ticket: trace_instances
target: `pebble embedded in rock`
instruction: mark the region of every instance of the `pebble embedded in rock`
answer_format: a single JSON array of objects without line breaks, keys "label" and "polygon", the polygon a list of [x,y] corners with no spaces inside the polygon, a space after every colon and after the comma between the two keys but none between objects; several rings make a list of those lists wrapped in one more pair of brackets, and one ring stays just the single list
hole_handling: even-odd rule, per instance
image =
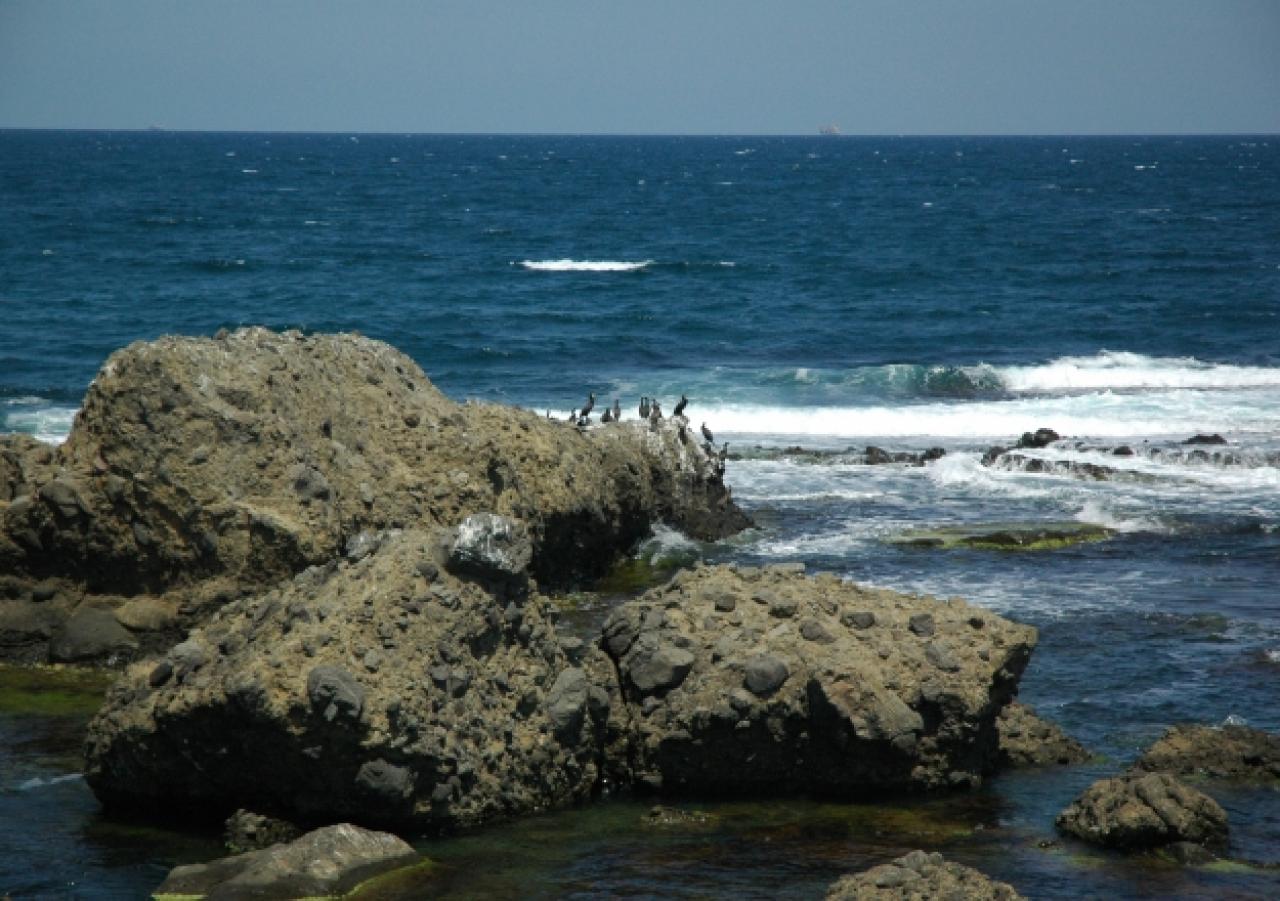
[{"label": "pebble embedded in rock", "polygon": [[761,655],[751,659],[746,665],[744,673],[744,686],[757,696],[767,696],[782,686],[790,675],[787,665],[782,660],[770,655]]}]

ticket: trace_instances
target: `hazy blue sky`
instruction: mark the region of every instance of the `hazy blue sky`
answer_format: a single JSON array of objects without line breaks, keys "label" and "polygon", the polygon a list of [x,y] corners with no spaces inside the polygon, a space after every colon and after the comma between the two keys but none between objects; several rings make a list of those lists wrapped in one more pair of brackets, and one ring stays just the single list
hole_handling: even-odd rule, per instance
[{"label": "hazy blue sky", "polygon": [[0,127],[56,127],[435,132],[808,133],[831,121],[848,133],[1280,132],[1280,0],[845,0],[697,0],[622,2],[603,0],[202,0],[0,0]]}]

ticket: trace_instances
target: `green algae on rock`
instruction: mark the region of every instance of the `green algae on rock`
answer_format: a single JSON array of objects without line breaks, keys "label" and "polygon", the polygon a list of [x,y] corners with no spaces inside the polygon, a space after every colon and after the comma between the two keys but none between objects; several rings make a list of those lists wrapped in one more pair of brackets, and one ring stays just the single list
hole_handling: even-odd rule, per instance
[{"label": "green algae on rock", "polygon": [[59,666],[17,666],[0,663],[0,714],[88,717],[100,707],[110,685],[116,676],[112,673]]}]

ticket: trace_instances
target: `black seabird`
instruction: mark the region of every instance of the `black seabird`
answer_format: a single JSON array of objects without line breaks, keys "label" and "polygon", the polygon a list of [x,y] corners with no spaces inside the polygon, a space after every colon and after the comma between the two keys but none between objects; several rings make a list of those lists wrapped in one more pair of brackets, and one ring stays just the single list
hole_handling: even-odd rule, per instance
[{"label": "black seabird", "polygon": [[714,444],[714,438],[712,432],[709,430],[704,422],[701,426],[701,433],[708,443]]},{"label": "black seabird", "polygon": [[648,419],[650,412],[650,399],[646,396],[642,396],[639,407],[639,415],[641,419]]},{"label": "black seabird", "polygon": [[601,417],[601,424],[607,424],[613,421],[613,414],[611,410],[606,408]]},{"label": "black seabird", "polygon": [[673,411],[673,416],[681,416],[688,402],[687,397],[682,393],[680,401],[676,405]]},{"label": "black seabird", "polygon": [[595,396],[593,392],[590,392],[587,402],[580,412],[580,417],[587,417],[594,408],[595,400]]},{"label": "black seabird", "polygon": [[616,422],[620,422],[621,416],[621,409],[619,401],[616,397],[612,409],[612,419]]}]

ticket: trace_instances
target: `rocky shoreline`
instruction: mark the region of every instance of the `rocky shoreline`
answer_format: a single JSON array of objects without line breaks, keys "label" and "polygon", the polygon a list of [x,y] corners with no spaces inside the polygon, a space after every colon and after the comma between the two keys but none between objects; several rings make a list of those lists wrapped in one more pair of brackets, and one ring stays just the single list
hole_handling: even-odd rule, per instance
[{"label": "rocky shoreline", "polygon": [[[166,818],[223,818],[238,809],[341,832],[297,837],[299,847],[367,847],[379,863],[324,884],[286,873],[282,884],[345,892],[371,873],[416,860],[402,846],[337,822],[423,835],[449,833],[628,791],[674,799],[796,797],[855,800],[972,789],[1007,767],[1076,765],[1090,756],[1082,746],[1014,700],[1037,641],[1036,630],[968,604],[866,588],[796,566],[694,566],[614,608],[587,641],[558,631],[555,592],[596,580],[660,524],[705,541],[727,537],[751,525],[722,479],[722,461],[694,439],[684,417],[580,427],[511,408],[449,401],[398,350],[355,335],[313,336],[256,329],[131,345],[110,358],[91,387],[67,443],[55,450],[19,436],[0,437],[0,657],[122,668],[86,738],[86,780],[108,811]],[[1274,738],[1232,734],[1228,751],[1191,753],[1217,736],[1178,734],[1133,773],[1091,788],[1057,820],[1063,833],[1130,849],[1192,842],[1214,853],[1226,848],[1226,817],[1213,801],[1167,775],[1173,756],[1213,775],[1235,776],[1261,755],[1269,780],[1277,773]],[[1016,898],[1013,889],[919,851],[832,889],[832,897],[873,897],[911,883]],[[216,879],[262,880],[321,852],[300,850],[213,866],[213,873],[175,872],[163,893],[215,895]],[[1034,546],[1101,537],[1072,528],[1028,537],[1006,528],[958,538],[972,546]],[[866,464],[922,465],[943,454],[899,455],[868,447]],[[1047,429],[1023,437],[1020,448],[1037,451],[1059,439]],[[993,449],[988,465],[1011,465],[1017,452]],[[916,537],[944,545],[953,535]]]}]

